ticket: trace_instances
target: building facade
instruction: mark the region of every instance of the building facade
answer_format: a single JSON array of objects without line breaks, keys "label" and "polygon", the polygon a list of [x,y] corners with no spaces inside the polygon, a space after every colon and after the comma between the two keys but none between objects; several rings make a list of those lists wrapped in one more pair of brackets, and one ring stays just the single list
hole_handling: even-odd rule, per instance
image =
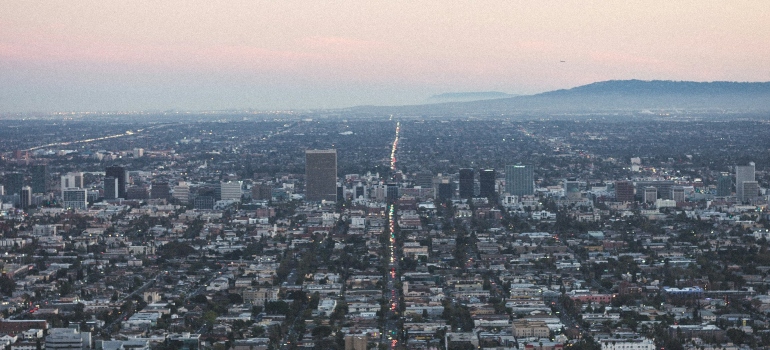
[{"label": "building facade", "polygon": [[530,165],[508,165],[506,168],[506,192],[512,195],[519,196],[530,195],[534,195],[534,176],[533,167]]},{"label": "building facade", "polygon": [[333,201],[337,200],[337,151],[333,149],[331,150],[306,150],[306,199],[309,201],[320,201],[324,200]]},{"label": "building facade", "polygon": [[736,197],[741,201],[747,200],[747,193],[744,193],[744,188],[743,183],[749,181],[755,181],[755,163],[751,161],[748,165],[742,166],[735,166],[735,175]]}]

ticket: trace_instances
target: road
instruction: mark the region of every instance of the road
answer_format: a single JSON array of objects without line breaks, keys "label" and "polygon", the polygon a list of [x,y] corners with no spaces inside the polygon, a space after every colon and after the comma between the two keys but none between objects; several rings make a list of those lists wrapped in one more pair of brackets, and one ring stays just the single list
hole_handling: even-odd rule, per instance
[{"label": "road", "polygon": [[[395,203],[388,204],[388,215],[389,219],[388,226],[389,239],[386,248],[388,273],[386,291],[386,297],[390,305],[385,316],[385,321],[382,342],[387,338],[387,343],[392,350],[398,347],[402,332],[399,326],[398,320],[401,308],[400,302],[402,290],[396,286],[400,276],[398,267],[400,254],[398,246],[396,234],[397,212]],[[395,138],[391,150],[391,170],[394,177],[397,169],[396,157],[400,133],[400,122],[397,122]]]}]

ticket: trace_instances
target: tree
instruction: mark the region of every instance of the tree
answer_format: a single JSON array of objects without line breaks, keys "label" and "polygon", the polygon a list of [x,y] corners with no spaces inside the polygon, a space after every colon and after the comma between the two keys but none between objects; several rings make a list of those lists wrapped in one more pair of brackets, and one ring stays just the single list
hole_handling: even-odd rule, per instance
[{"label": "tree", "polygon": [[11,278],[4,274],[4,275],[0,276],[0,293],[7,296],[12,296],[14,289],[15,291],[16,285],[15,281]]}]

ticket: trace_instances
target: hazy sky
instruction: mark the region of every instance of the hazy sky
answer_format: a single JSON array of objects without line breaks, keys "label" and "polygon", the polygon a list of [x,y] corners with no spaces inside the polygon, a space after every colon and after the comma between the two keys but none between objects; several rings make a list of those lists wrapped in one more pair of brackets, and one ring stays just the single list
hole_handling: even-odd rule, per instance
[{"label": "hazy sky", "polygon": [[430,95],[446,92],[487,91],[528,94],[611,79],[770,81],[770,5],[766,0],[732,1],[567,1],[319,1],[193,0],[69,1],[0,1],[0,112],[175,109],[192,110],[255,108],[266,109],[341,107],[365,104],[407,104],[424,102]]}]

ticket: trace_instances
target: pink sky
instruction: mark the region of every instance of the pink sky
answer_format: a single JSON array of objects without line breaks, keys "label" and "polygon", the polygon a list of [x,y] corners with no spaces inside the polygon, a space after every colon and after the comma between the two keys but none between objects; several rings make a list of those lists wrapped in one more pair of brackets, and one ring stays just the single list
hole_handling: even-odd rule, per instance
[{"label": "pink sky", "polygon": [[365,104],[423,103],[430,95],[446,92],[491,91],[526,94],[614,79],[770,81],[770,6],[763,1],[394,1],[387,2],[345,1],[64,1],[0,1],[0,111],[105,110],[146,109],[284,108],[337,107]]}]

